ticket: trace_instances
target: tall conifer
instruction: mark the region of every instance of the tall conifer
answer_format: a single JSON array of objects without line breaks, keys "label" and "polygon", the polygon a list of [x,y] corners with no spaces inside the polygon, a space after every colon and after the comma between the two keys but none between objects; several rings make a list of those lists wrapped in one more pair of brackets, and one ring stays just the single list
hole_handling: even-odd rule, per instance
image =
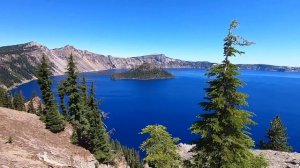
[{"label": "tall conifer", "polygon": [[89,121],[90,125],[91,144],[92,150],[96,157],[98,161],[99,160],[104,163],[107,163],[111,161],[112,155],[110,142],[110,138],[106,130],[105,126],[103,122],[102,112],[99,110],[98,106],[98,102],[95,96],[95,92],[94,85],[92,82],[88,99],[88,107],[90,107],[90,110],[88,114],[87,112],[87,117]]},{"label": "tall conifer", "polygon": [[25,107],[24,102],[25,104],[24,98],[21,92],[17,93],[16,93],[13,99],[13,105],[15,110],[21,111],[25,111]]},{"label": "tall conifer", "polygon": [[97,160],[101,163],[108,163],[112,161],[112,153],[110,143],[110,138],[106,131],[105,127],[102,120],[101,112],[98,108],[98,104],[94,94],[94,87],[92,83],[90,94],[88,97],[87,91],[86,80],[84,76],[82,79],[81,85],[77,84],[78,75],[76,71],[76,65],[72,53],[68,59],[67,78],[64,82],[63,92],[65,92],[69,99],[68,108],[68,114],[71,119],[74,131],[72,137],[72,142],[77,144],[87,149],[92,152]]},{"label": "tall conifer", "polygon": [[80,99],[77,81],[78,76],[76,68],[76,64],[73,55],[71,54],[68,59],[67,76],[67,78],[65,82],[65,91],[68,96],[69,96],[68,113],[72,119],[79,120],[79,113]]},{"label": "tall conifer", "polygon": [[266,142],[261,141],[260,144],[260,148],[263,149],[268,149],[272,150],[289,152],[292,151],[292,147],[290,146],[289,146],[288,142],[287,129],[284,125],[279,116],[276,116],[270,123],[270,129],[267,130],[267,135],[268,141]]},{"label": "tall conifer", "polygon": [[67,110],[65,103],[65,96],[66,92],[65,89],[64,82],[60,81],[58,87],[58,95],[60,99],[60,107],[62,111],[63,116],[64,116],[67,120],[69,116]]},{"label": "tall conifer", "polygon": [[206,93],[205,101],[200,103],[205,112],[206,113],[198,115],[199,120],[192,125],[191,130],[194,134],[200,134],[200,139],[196,143],[196,147],[192,148],[196,154],[194,157],[195,167],[228,168],[243,167],[247,168],[254,167],[264,167],[265,163],[262,159],[255,156],[253,154],[250,150],[254,145],[254,141],[249,136],[249,125],[253,125],[254,123],[251,119],[253,113],[242,109],[243,106],[247,105],[246,99],[247,95],[238,91],[238,90],[244,83],[237,78],[239,74],[237,66],[231,63],[229,59],[238,54],[244,54],[244,52],[233,47],[236,46],[247,46],[252,44],[238,35],[235,35],[231,32],[238,27],[238,22],[234,20],[231,23],[228,32],[228,34],[224,40],[224,56],[225,58],[221,64],[211,68],[207,76],[214,78],[208,82],[209,87],[205,89]]},{"label": "tall conifer", "polygon": [[0,87],[0,107],[11,108],[13,108],[12,99],[12,97],[8,91],[4,88]]},{"label": "tall conifer", "polygon": [[6,90],[0,87],[0,107],[4,107],[4,106],[5,102],[4,104],[5,98]]},{"label": "tall conifer", "polygon": [[45,105],[45,109],[44,109],[42,114],[41,115],[42,119],[45,123],[46,124],[46,128],[55,133],[64,130],[65,124],[65,122],[62,116],[59,112],[56,104],[55,103],[55,99],[53,94],[51,90],[52,81],[50,78],[51,73],[52,75],[51,68],[48,63],[45,55],[43,55],[40,66],[39,66],[37,71],[38,83],[40,86],[40,88]]}]

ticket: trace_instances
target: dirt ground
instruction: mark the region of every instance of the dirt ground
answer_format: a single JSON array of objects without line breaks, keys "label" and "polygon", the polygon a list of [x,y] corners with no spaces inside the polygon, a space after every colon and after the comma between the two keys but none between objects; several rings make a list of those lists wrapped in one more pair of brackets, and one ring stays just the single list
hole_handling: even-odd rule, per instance
[{"label": "dirt ground", "polygon": [[78,146],[74,145],[70,142],[70,137],[72,133],[72,129],[71,125],[67,125],[65,131],[55,134],[46,129],[45,128],[44,123],[39,120],[38,116],[24,112],[3,108],[0,107],[0,167],[10,167],[8,168],[18,167],[85,167],[83,168],[94,167],[98,163],[90,152]]}]

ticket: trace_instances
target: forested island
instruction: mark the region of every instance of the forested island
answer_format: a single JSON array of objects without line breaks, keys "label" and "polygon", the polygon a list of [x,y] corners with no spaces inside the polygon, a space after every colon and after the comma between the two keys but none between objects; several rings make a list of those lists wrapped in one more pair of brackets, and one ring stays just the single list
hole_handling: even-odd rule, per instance
[{"label": "forested island", "polygon": [[143,63],[143,64],[136,68],[131,69],[128,71],[120,73],[113,74],[111,78],[114,80],[130,79],[137,80],[148,80],[167,79],[171,79],[175,77],[172,74],[161,68],[159,68],[151,64],[147,63]]}]

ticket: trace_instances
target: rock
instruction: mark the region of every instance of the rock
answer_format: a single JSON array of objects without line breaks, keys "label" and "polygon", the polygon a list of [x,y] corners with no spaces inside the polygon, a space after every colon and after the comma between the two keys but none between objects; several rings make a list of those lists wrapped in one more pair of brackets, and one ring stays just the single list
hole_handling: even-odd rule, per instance
[{"label": "rock", "polygon": [[40,98],[37,96],[33,98],[25,103],[24,102],[25,110],[25,111],[29,111],[31,101],[33,106],[33,111],[37,112],[35,113],[40,113],[38,112],[40,104],[41,106],[41,108],[44,109],[44,104],[42,102],[41,98]]},{"label": "rock", "polygon": [[269,163],[269,167],[272,168],[288,168],[286,167],[293,168],[299,168],[300,166],[300,154],[295,152],[296,153],[284,152],[268,150],[254,150],[254,153],[259,154],[261,154]]},{"label": "rock", "polygon": [[5,90],[9,89],[3,84],[0,84],[0,88],[4,89]]},{"label": "rock", "polygon": [[[300,166],[300,153],[293,153],[276,151],[268,150],[253,150],[254,153],[258,155],[262,155],[268,162],[269,164],[269,168],[299,168]],[[178,145],[180,150],[178,152],[183,160],[188,160],[192,157],[193,153],[189,152],[193,145],[186,144],[182,144],[182,143]]]}]

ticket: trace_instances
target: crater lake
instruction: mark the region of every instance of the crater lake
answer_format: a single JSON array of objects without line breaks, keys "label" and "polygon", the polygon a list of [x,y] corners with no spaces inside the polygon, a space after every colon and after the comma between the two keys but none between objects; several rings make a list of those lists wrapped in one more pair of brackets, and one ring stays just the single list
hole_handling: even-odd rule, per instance
[{"label": "crater lake", "polygon": [[[139,149],[139,146],[146,137],[139,134],[142,128],[151,124],[160,124],[165,125],[173,136],[180,138],[182,143],[189,143],[199,137],[190,133],[189,128],[193,122],[197,120],[196,115],[204,112],[198,103],[204,100],[206,83],[209,79],[205,76],[206,70],[192,69],[167,69],[177,78],[165,80],[111,80],[110,76],[101,74],[97,72],[81,73],[86,77],[88,86],[94,81],[96,92],[96,97],[101,100],[100,109],[109,114],[105,122],[107,129],[111,133],[111,137],[119,140],[122,144]],[[250,127],[251,136],[257,144],[259,140],[264,139],[266,134],[266,130],[269,126],[269,121],[279,114],[288,130],[289,140],[295,151],[300,152],[300,129],[299,125],[300,111],[300,73],[256,71],[240,71],[240,79],[246,84],[239,90],[249,95],[248,101],[249,106],[244,108],[255,113],[253,120],[258,124]],[[40,95],[39,87],[36,81],[31,81],[12,90],[13,93],[21,90],[26,99],[30,99],[33,91]],[[52,76],[54,82],[52,87],[58,103],[57,90],[57,85],[60,80],[64,80],[64,76]]]}]

